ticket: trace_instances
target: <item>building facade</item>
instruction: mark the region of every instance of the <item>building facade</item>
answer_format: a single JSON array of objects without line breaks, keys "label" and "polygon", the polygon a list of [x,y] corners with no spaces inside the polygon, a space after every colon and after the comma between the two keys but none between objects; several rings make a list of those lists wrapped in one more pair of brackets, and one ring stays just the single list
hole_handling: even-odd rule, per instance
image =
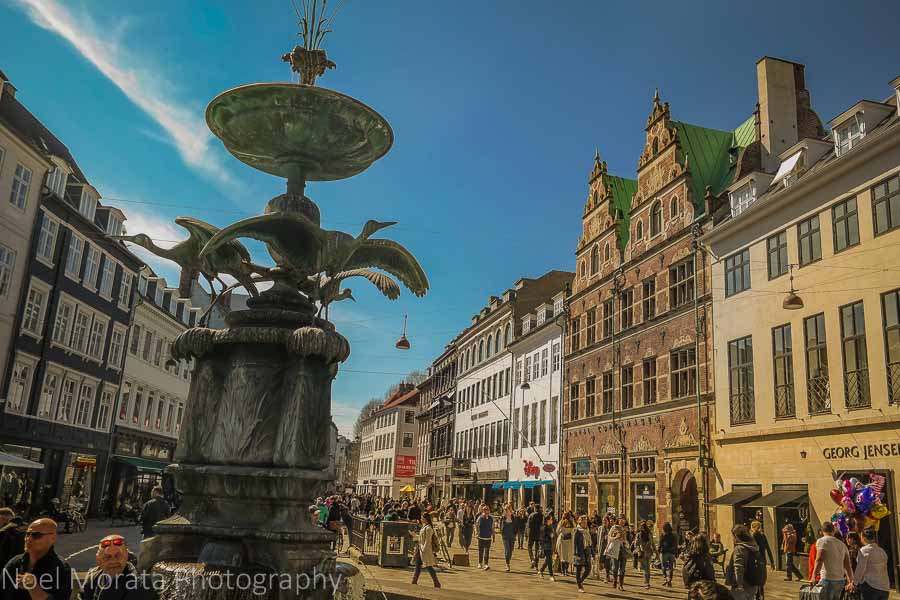
[{"label": "building facade", "polygon": [[15,335],[15,323],[21,290],[26,277],[34,223],[39,209],[42,185],[49,170],[55,166],[53,157],[40,143],[43,127],[16,98],[16,88],[0,70],[0,381],[6,380],[10,346]]},{"label": "building facade", "polygon": [[512,385],[512,354],[508,347],[521,332],[521,318],[562,287],[573,274],[561,271],[551,271],[538,278],[523,278],[499,297],[491,295],[488,305],[472,318],[472,324],[457,337],[457,372],[454,435],[455,474],[451,479],[453,486],[452,495],[480,499],[492,503],[511,498],[510,479],[510,424]]},{"label": "building facade", "polygon": [[455,342],[451,343],[433,363],[429,370],[429,378],[423,383],[427,388],[431,399],[427,406],[424,419],[429,423],[429,441],[427,445],[427,454],[424,458],[428,465],[428,472],[431,477],[431,488],[427,496],[433,502],[439,502],[450,497],[454,464],[453,449],[456,397],[456,373],[458,366]]},{"label": "building facade", "polygon": [[125,217],[118,209],[101,205],[98,191],[89,183],[65,145],[11,96],[4,82],[3,114],[15,114],[15,127],[21,139],[40,146],[51,166],[42,180],[18,177],[10,202],[35,202],[34,220],[27,228],[31,242],[27,252],[16,257],[25,267],[19,290],[4,379],[0,383],[0,394],[7,399],[0,423],[0,441],[6,451],[42,464],[44,468],[15,473],[15,498],[6,498],[24,512],[46,510],[52,498],[58,498],[65,507],[73,500],[95,511],[107,476],[113,415],[121,381],[128,331],[132,318],[134,282],[143,263],[110,235],[120,235]]},{"label": "building facade", "polygon": [[163,482],[164,469],[172,462],[188,395],[191,367],[187,361],[176,361],[171,358],[171,346],[175,337],[196,323],[202,309],[191,306],[191,300],[178,298],[177,289],[168,287],[164,278],[155,276],[146,266],[139,274],[133,321],[129,337],[113,435],[109,485],[110,506],[114,511],[123,501],[137,507],[150,498],[150,489]]},{"label": "building facade", "polygon": [[510,458],[509,488],[513,504],[518,507],[534,501],[545,507],[557,507],[561,425],[563,389],[562,366],[565,318],[564,309],[565,298],[572,282],[567,281],[565,285],[533,310],[522,317],[519,337],[509,346],[514,366],[514,383],[511,393],[511,410],[512,428],[509,452]]},{"label": "building facade", "polygon": [[670,521],[677,530],[705,529],[708,491],[712,484],[707,446],[712,422],[711,292],[707,257],[695,251],[694,238],[706,221],[708,197],[719,193],[742,172],[747,147],[754,142],[753,116],[732,131],[715,130],[672,120],[668,103],[662,103],[657,90],[646,125],[636,180],[611,175],[597,153],[589,180],[588,196],[582,215],[583,230],[576,248],[577,273],[569,303],[565,367],[564,434],[563,458],[565,506],[578,511],[623,514],[631,521],[649,519],[659,524]]},{"label": "building facade", "polygon": [[357,476],[357,493],[369,493],[383,497],[398,498],[402,495],[412,496],[415,489],[416,457],[416,408],[419,391],[414,385],[404,383],[384,404],[371,413],[362,425],[359,465]]},{"label": "building facade", "polygon": [[[760,95],[776,84],[782,92],[781,110],[768,118],[762,98],[760,122],[769,123],[772,146],[763,145],[760,167],[732,187],[713,228],[703,240],[718,259],[712,266],[716,361],[716,467],[722,483],[714,502],[719,530],[728,530],[733,524],[759,518],[771,540],[779,538],[782,527],[791,522],[801,534],[803,554],[816,530],[836,509],[830,495],[837,479],[857,478],[865,485],[873,474],[884,476],[883,501],[893,513],[900,504],[898,493],[900,405],[900,90],[900,78],[894,80],[890,98],[882,102],[861,100],[831,121],[831,134],[804,126],[797,106],[806,101],[802,65],[765,58],[758,64]],[[880,521],[879,542],[889,555],[891,582],[897,587],[898,525],[896,513]]]}]

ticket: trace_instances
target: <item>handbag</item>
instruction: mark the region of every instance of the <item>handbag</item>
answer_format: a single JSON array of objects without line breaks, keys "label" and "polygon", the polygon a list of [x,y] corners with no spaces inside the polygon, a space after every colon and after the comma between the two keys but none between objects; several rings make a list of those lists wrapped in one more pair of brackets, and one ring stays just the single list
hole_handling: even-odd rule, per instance
[{"label": "handbag", "polygon": [[819,585],[814,585],[804,584],[800,589],[799,596],[799,600],[820,600],[825,597],[825,589]]}]

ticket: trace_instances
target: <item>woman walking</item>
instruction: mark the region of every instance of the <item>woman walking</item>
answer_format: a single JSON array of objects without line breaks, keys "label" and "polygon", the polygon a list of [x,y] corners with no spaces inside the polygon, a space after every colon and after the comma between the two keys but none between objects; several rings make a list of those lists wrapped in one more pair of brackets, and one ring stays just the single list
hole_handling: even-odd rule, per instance
[{"label": "woman walking", "polygon": [[605,554],[609,538],[609,534],[613,525],[611,516],[608,514],[603,517],[601,528],[598,530],[599,542],[597,549],[598,556],[605,574],[605,579],[606,583],[610,583],[610,575],[611,559]]},{"label": "woman walking", "polygon": [[563,575],[569,575],[569,565],[573,562],[574,554],[574,543],[575,523],[571,512],[566,512],[559,524],[557,530],[557,551],[560,561],[560,570]]},{"label": "woman walking", "polygon": [[510,573],[510,564],[516,539],[516,521],[513,509],[512,504],[508,503],[504,508],[502,519],[500,524],[501,536],[504,548],[504,557],[506,565],[505,571]]},{"label": "woman walking", "polygon": [[863,600],[888,600],[891,587],[888,572],[888,558],[886,552],[877,544],[877,533],[872,529],[865,529],[862,534],[862,546],[859,551],[858,560],[854,573],[854,582],[861,595]]},{"label": "woman walking", "polygon": [[550,581],[555,581],[553,570],[553,561],[554,543],[556,537],[552,514],[547,513],[544,518],[544,523],[541,528],[540,533],[540,546],[544,561],[538,572],[540,577],[543,578],[544,569],[549,571]]},{"label": "woman walking", "polygon": [[452,506],[447,507],[443,515],[443,522],[447,538],[447,544],[448,548],[451,547],[453,542],[457,524],[456,512]]},{"label": "woman walking", "polygon": [[591,564],[591,538],[589,528],[588,519],[585,515],[581,515],[578,520],[573,539],[573,559],[575,567],[576,583],[579,592],[584,593],[583,582],[590,572]]},{"label": "woman walking", "polygon": [[516,513],[514,517],[517,545],[518,549],[524,549],[523,543],[524,544],[527,520],[526,509],[520,508]]},{"label": "woman walking", "polygon": [[458,511],[457,516],[460,528],[460,544],[468,554],[473,535],[475,517],[471,506],[466,504]]},{"label": "woman walking", "polygon": [[604,556],[609,559],[612,578],[613,587],[624,590],[625,563],[626,557],[626,546],[624,530],[618,525],[613,525],[610,531]]},{"label": "woman walking", "polygon": [[644,576],[645,589],[650,589],[650,563],[653,550],[652,543],[652,536],[649,525],[644,521],[640,526],[636,535],[634,546],[634,554],[643,572]]},{"label": "woman walking", "polygon": [[677,538],[670,523],[666,522],[663,526],[663,533],[659,541],[658,551],[660,555],[663,578],[663,586],[671,587],[676,557],[678,550]]},{"label": "woman walking", "polygon": [[[757,520],[753,520],[750,526],[750,533],[753,540],[756,544],[764,564],[768,559],[768,564],[775,568],[775,563],[771,549],[767,538],[762,528],[762,523]],[[765,596],[764,583],[758,587],[756,595],[756,600],[764,600]]]},{"label": "woman walking", "polygon": [[436,535],[433,527],[431,514],[427,512],[421,512],[420,521],[422,526],[417,535],[418,545],[414,555],[415,565],[415,569],[411,583],[416,584],[423,568],[428,571],[432,579],[435,588],[441,588],[434,567],[438,564],[434,552],[434,546],[436,542]]},{"label": "woman walking", "polygon": [[685,551],[685,563],[682,570],[682,576],[684,585],[686,589],[690,590],[695,583],[699,581],[710,580],[715,581],[715,569],[709,549],[709,545],[705,535],[699,534],[693,538]]},{"label": "woman walking", "polygon": [[490,513],[490,507],[486,504],[482,504],[481,513],[475,521],[475,528],[478,539],[478,565],[480,569],[489,570],[490,547],[494,537],[494,531],[493,518]]}]

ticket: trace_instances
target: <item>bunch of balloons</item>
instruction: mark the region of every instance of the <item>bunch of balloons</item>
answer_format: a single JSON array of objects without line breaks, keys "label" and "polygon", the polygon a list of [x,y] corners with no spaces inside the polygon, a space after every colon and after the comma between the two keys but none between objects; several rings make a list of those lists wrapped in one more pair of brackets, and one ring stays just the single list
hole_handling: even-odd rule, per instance
[{"label": "bunch of balloons", "polygon": [[881,501],[882,492],[885,482],[885,478],[877,474],[869,474],[870,483],[864,484],[854,477],[849,479],[835,481],[836,487],[829,492],[831,498],[838,506],[830,519],[845,537],[850,530],[849,520],[854,517],[858,528],[873,528],[877,531],[883,518],[889,515],[890,511]]}]

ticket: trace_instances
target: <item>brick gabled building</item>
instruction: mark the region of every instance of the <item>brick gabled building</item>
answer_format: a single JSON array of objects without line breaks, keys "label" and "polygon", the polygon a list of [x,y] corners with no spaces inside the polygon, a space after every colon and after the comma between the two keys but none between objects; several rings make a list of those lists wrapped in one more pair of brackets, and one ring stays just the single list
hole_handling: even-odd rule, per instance
[{"label": "brick gabled building", "polygon": [[[734,180],[752,154],[745,151],[758,137],[753,116],[733,131],[719,131],[675,121],[656,91],[645,129],[645,147],[639,158],[636,180],[611,175],[597,153],[589,180],[589,192],[582,219],[584,228],[576,249],[577,269],[570,300],[566,352],[566,398],[564,404],[564,505],[580,512],[621,512],[631,521],[649,518],[659,524],[669,521],[680,530],[704,527],[703,508],[708,500],[709,476],[704,480],[699,458],[701,434],[707,449],[712,417],[712,358],[709,346],[710,287],[708,258],[693,251],[694,227],[703,224],[708,204]],[[697,340],[696,321],[702,330]]]}]

